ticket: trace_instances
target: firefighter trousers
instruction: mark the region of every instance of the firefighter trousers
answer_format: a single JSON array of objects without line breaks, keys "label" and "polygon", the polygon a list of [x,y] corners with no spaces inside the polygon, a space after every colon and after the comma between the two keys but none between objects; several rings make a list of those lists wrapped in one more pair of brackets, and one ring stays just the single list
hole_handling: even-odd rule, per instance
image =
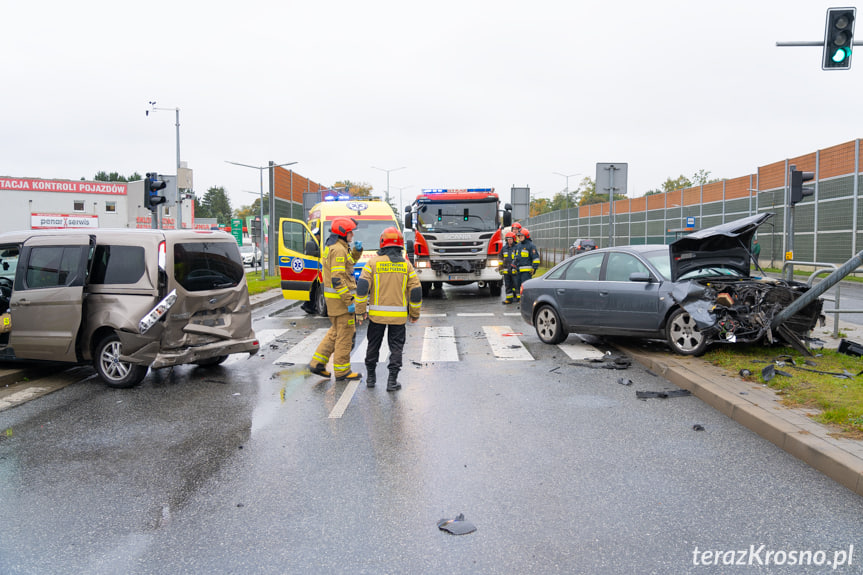
[{"label": "firefighter trousers", "polygon": [[385,330],[390,351],[388,367],[390,376],[397,376],[402,366],[403,349],[406,341],[406,324],[382,324],[369,320],[367,332],[368,344],[365,362],[368,373],[373,373],[379,360],[379,354]]},{"label": "firefighter trousers", "polygon": [[513,278],[510,274],[503,274],[504,291],[505,295],[505,301],[512,301],[515,294]]},{"label": "firefighter trousers", "polygon": [[354,344],[355,336],[355,321],[354,314],[348,313],[337,316],[329,316],[331,326],[324,338],[315,351],[311,365],[314,367],[319,364],[323,366],[327,365],[331,355],[333,360],[333,372],[337,378],[345,376],[351,372],[350,354]]}]

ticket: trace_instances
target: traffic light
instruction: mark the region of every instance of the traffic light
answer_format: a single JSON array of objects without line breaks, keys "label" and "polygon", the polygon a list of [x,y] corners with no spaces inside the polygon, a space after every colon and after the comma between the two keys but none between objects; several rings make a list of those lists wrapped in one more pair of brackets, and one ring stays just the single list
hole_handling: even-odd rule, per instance
[{"label": "traffic light", "polygon": [[261,237],[261,223],[260,218],[256,217],[251,222],[251,236],[253,241],[257,241],[259,244]]},{"label": "traffic light", "polygon": [[824,42],[822,70],[848,70],[851,66],[854,26],[856,14],[856,8],[828,8]]},{"label": "traffic light", "polygon": [[167,184],[165,181],[160,180],[157,173],[147,173],[145,179],[145,207],[153,211],[156,211],[158,205],[164,203],[167,199],[163,196],[159,195],[159,191],[163,190]]},{"label": "traffic light", "polygon": [[791,190],[790,203],[792,206],[800,201],[805,197],[813,195],[814,191],[813,187],[804,187],[803,183],[813,180],[815,175],[813,172],[805,172],[792,169],[791,172]]}]

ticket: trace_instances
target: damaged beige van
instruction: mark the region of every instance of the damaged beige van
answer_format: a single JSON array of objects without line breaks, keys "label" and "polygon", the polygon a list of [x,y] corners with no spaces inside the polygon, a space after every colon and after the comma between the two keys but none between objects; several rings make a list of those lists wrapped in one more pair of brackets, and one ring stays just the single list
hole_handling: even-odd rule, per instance
[{"label": "damaged beige van", "polygon": [[256,354],[260,346],[251,327],[251,309],[241,256],[234,237],[221,231],[193,231],[117,229],[88,230],[26,230],[0,234],[0,361],[35,360],[75,363],[91,362],[99,375],[109,387],[124,388],[141,383],[149,369],[185,364],[214,365],[222,362],[232,353]]}]

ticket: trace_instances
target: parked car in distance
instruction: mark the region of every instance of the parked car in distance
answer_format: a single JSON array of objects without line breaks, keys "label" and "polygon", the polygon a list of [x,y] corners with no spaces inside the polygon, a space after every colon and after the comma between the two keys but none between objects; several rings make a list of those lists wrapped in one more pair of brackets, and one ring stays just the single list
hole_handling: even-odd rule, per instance
[{"label": "parked car in distance", "polygon": [[664,339],[675,353],[686,355],[699,355],[713,342],[746,343],[781,340],[801,349],[810,331],[821,318],[822,299],[815,299],[774,330],[771,326],[772,319],[810,288],[805,283],[750,276],[750,244],[757,227],[774,214],[764,213],[699,231],[667,245],[640,245],[598,249],[569,258],[539,277],[522,284],[521,315],[545,344],[561,343],[571,332],[604,336],[620,336]]},{"label": "parked car in distance", "polygon": [[570,248],[570,255],[576,255],[587,251],[591,251],[597,249],[597,245],[595,241],[591,239],[578,239],[574,241]]},{"label": "parked car in distance", "polygon": [[251,244],[247,246],[240,246],[240,253],[242,257],[244,265],[260,265],[262,256],[261,250]]}]

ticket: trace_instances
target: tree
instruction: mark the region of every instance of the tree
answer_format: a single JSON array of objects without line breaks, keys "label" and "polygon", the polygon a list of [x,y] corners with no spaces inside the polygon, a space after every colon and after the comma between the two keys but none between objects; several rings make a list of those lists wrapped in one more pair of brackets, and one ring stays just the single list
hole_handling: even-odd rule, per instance
[{"label": "tree", "polygon": [[343,189],[348,192],[352,196],[370,196],[373,189],[373,187],[367,183],[355,182],[345,179],[336,182],[332,187],[334,189]]},{"label": "tree", "polygon": [[[692,182],[681,174],[678,178],[674,179],[669,177],[662,185],[660,189],[648,191],[645,195],[652,195],[662,193],[669,193],[679,189],[685,189],[693,186]],[[702,169],[700,173],[704,172]],[[705,173],[709,175],[709,172]]]},{"label": "tree", "polygon": [[[143,176],[136,172],[135,172],[128,177],[123,176],[116,172],[107,173],[103,171],[98,171],[92,180],[96,181],[117,182],[129,182],[143,180]],[[82,176],[81,180],[86,180]]]},{"label": "tree", "polygon": [[197,212],[199,204],[196,197],[196,217],[205,217],[216,218],[220,225],[229,225],[232,217],[232,211],[230,201],[224,188],[222,186],[209,188],[205,194],[200,204],[206,216]]}]

